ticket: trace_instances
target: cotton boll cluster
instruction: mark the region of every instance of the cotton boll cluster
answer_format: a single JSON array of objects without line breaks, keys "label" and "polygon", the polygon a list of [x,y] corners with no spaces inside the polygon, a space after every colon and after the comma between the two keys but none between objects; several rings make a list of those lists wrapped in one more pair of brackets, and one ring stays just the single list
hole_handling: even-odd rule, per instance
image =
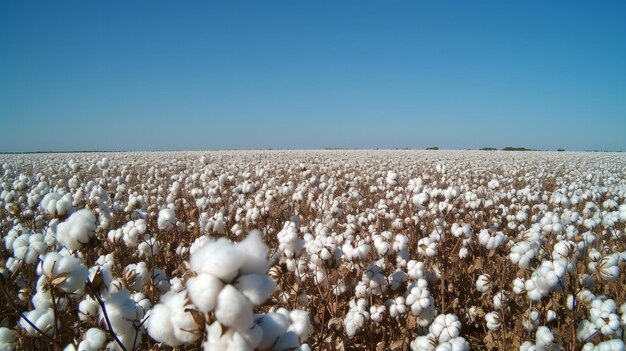
[{"label": "cotton boll cluster", "polygon": [[68,193],[64,194],[53,192],[45,195],[42,200],[40,205],[42,209],[50,215],[55,217],[60,216],[64,216],[68,214],[72,209],[73,199],[72,194]]}]

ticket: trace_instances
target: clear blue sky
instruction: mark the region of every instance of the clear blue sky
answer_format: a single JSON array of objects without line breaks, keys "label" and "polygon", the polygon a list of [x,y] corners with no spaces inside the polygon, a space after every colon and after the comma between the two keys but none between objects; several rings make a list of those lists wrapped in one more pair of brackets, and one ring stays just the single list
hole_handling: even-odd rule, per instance
[{"label": "clear blue sky", "polygon": [[626,150],[626,1],[300,1],[43,1],[3,0],[0,4],[0,151],[67,150],[118,150],[316,148],[332,147],[363,148],[425,147],[460,148],[519,146],[547,149],[587,150],[592,149]]}]

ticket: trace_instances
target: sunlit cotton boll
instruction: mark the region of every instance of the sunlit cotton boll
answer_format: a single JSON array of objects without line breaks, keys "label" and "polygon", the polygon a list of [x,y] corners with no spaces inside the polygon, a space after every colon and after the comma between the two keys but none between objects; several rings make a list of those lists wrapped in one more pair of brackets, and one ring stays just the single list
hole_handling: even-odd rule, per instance
[{"label": "sunlit cotton boll", "polygon": [[535,334],[536,346],[536,351],[557,351],[561,349],[561,343],[556,339],[554,335],[550,329],[544,326],[539,326]]},{"label": "sunlit cotton boll", "polygon": [[71,251],[75,251],[81,248],[94,236],[96,227],[95,223],[96,219],[93,213],[87,209],[83,209],[74,213],[65,221],[58,224],[56,235],[57,241],[64,247]]},{"label": "sunlit cotton boll", "polygon": [[89,328],[85,334],[85,338],[78,346],[78,351],[98,351],[103,347],[106,340],[106,335],[104,331],[98,328]]},{"label": "sunlit cotton boll", "polygon": [[[133,349],[133,344],[141,342],[141,332],[138,333],[134,327],[135,322],[139,322],[139,314],[135,302],[131,298],[128,290],[124,289],[111,294],[109,298],[105,300],[106,311],[113,330],[122,341],[126,349]],[[104,311],[100,310],[99,320],[104,324],[105,318]],[[135,336],[137,337],[135,341]]]},{"label": "sunlit cotton boll", "polygon": [[4,327],[0,327],[0,350],[5,351],[12,351],[15,349],[18,335],[14,330]]},{"label": "sunlit cotton boll", "polygon": [[253,311],[251,303],[244,295],[231,285],[226,285],[220,292],[218,295],[217,306],[215,310],[215,315],[217,319],[222,325],[232,327],[241,330],[245,330],[251,327],[253,323]]},{"label": "sunlit cotton boll", "polygon": [[456,315],[452,314],[439,314],[432,323],[429,328],[430,333],[441,343],[446,342],[453,338],[459,337],[461,327],[461,323]]},{"label": "sunlit cotton boll", "polygon": [[12,244],[12,249],[14,253],[15,258],[21,259],[28,264],[32,264],[36,262],[37,258],[46,251],[48,245],[44,242],[44,238],[42,234],[28,234],[26,233],[21,235],[14,240]]},{"label": "sunlit cotton boll", "polygon": [[187,280],[186,285],[189,296],[192,302],[197,306],[200,311],[209,312],[213,310],[217,303],[217,295],[225,285],[220,280],[209,274],[199,274],[196,276],[192,277]]},{"label": "sunlit cotton boll", "polygon": [[53,216],[63,216],[67,214],[72,208],[73,199],[71,193],[63,194],[54,192],[46,194],[41,202],[40,207],[44,210],[49,214]]},{"label": "sunlit cotton boll", "polygon": [[50,252],[45,257],[40,266],[41,273],[47,277],[57,288],[67,293],[72,293],[83,289],[88,273],[88,269],[83,265],[79,259],[71,256],[62,256],[56,252]]},{"label": "sunlit cotton boll", "polygon": [[146,324],[147,331],[153,339],[171,346],[178,346],[196,341],[200,335],[197,331],[199,327],[193,317],[192,313],[187,310],[194,307],[186,302],[186,292],[182,291],[177,293],[169,292],[161,297],[160,303],[154,305]]},{"label": "sunlit cotton boll", "polygon": [[158,216],[157,224],[159,229],[164,230],[172,230],[174,227],[176,223],[176,218],[175,213],[172,209],[168,208],[163,208],[165,209],[160,210]]},{"label": "sunlit cotton boll", "polygon": [[486,314],[484,318],[485,318],[486,324],[488,329],[492,331],[496,331],[500,328],[501,322],[499,313],[494,311],[495,312],[490,312]]},{"label": "sunlit cotton boll", "polygon": [[491,288],[491,280],[488,274],[481,274],[478,278],[476,282],[476,290],[482,293],[486,292],[487,291]]},{"label": "sunlit cotton boll", "polygon": [[[24,314],[25,318],[37,326],[37,328],[50,337],[54,331],[54,313],[52,308],[42,308],[40,309],[35,309]],[[40,334],[23,318],[20,318],[19,324],[23,328],[31,335],[36,336]]]}]

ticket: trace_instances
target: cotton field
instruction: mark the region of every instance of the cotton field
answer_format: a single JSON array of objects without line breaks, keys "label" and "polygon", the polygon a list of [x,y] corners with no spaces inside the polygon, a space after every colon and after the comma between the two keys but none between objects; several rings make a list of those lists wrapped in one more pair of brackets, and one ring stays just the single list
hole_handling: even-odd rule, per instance
[{"label": "cotton field", "polygon": [[0,155],[0,233],[3,239],[0,248],[0,350],[242,350],[598,350],[624,350],[626,315],[626,156],[619,153],[579,153],[468,151],[267,151]]}]

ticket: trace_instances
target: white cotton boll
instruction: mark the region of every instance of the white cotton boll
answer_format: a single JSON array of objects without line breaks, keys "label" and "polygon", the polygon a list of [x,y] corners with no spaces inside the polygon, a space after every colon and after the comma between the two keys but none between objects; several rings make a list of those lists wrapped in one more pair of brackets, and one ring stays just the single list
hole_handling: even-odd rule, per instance
[{"label": "white cotton boll", "polygon": [[429,332],[441,343],[449,341],[450,339],[458,337],[460,333],[461,324],[456,315],[452,314],[439,314],[435,319],[429,328]]},{"label": "white cotton boll", "polygon": [[598,263],[597,268],[601,278],[607,281],[612,281],[617,279],[621,273],[616,256],[610,255],[612,256],[606,256],[601,259]]},{"label": "white cotton boll", "polygon": [[227,285],[219,292],[217,307],[215,310],[215,315],[218,321],[223,325],[233,327],[239,330],[244,330],[253,324],[253,312],[251,303],[236,288],[231,285]]},{"label": "white cotton boll", "polygon": [[484,316],[487,326],[488,329],[492,331],[496,331],[500,328],[501,322],[499,313],[494,311],[495,312],[490,312],[488,313]]},{"label": "white cotton boll", "polygon": [[592,323],[588,320],[583,320],[578,323],[577,330],[576,334],[577,334],[576,338],[580,341],[582,341],[586,340],[596,333],[597,329],[593,323]]},{"label": "white cotton boll", "polygon": [[200,311],[209,312],[213,310],[217,303],[217,297],[224,285],[220,280],[209,274],[200,274],[196,276],[189,278],[186,283],[187,291],[190,298],[194,305],[196,305]]},{"label": "white cotton boll", "polygon": [[196,332],[199,328],[194,319],[192,314],[188,310],[194,306],[187,303],[187,294],[183,291],[177,293],[169,292],[161,297],[160,303],[155,305],[151,311],[147,323],[146,327],[150,336],[154,339],[172,346],[191,343],[198,339],[200,335]]},{"label": "white cotton boll", "polygon": [[308,311],[300,310],[293,310],[289,312],[289,316],[291,323],[288,330],[291,330],[298,334],[301,342],[307,341],[309,337],[313,331],[313,325],[311,324]]},{"label": "white cotton boll", "polygon": [[128,285],[128,287],[135,291],[140,291],[144,285],[148,280],[150,276],[149,270],[145,262],[140,262],[137,264],[131,264],[124,268],[124,277],[125,281]]},{"label": "white cotton boll", "polygon": [[428,334],[430,335],[416,337],[410,344],[411,351],[435,351],[436,346],[437,342],[435,338],[432,334]]},{"label": "white cotton boll", "polygon": [[99,306],[98,302],[97,302],[88,296],[83,300],[82,299],[78,306],[79,310],[79,318],[82,322],[91,318],[97,318],[99,310]]},{"label": "white cotton boll", "polygon": [[172,209],[168,208],[163,208],[165,209],[160,210],[158,216],[157,225],[158,223],[158,228],[162,230],[168,230],[168,231],[173,229],[176,223],[176,218],[175,213]]},{"label": "white cotton boll", "polygon": [[[112,327],[112,331],[119,337],[126,349],[133,349],[134,343],[141,343],[141,332],[135,330],[134,324],[139,322],[139,312],[133,299],[131,299],[128,291],[124,289],[111,294],[109,298],[105,300],[106,310]],[[100,322],[104,324],[105,319],[103,311],[100,312]]]},{"label": "white cotton boll", "polygon": [[84,340],[80,343],[78,347],[78,351],[98,351],[103,347],[106,340],[106,335],[104,331],[98,328],[89,328],[85,334]]},{"label": "white cotton boll", "polygon": [[45,257],[41,265],[41,270],[44,275],[55,284],[57,288],[67,293],[72,293],[83,289],[89,273],[88,269],[83,265],[79,259],[71,256],[62,256],[56,252],[50,252]]},{"label": "white cotton boll", "polygon": [[154,269],[153,275],[152,277],[157,289],[158,289],[161,294],[164,294],[170,290],[171,286],[171,285],[166,273],[163,270],[159,269]]},{"label": "white cotton boll", "polygon": [[536,351],[546,351],[550,350],[550,351],[554,350],[555,351],[560,350],[560,342],[557,341],[554,336],[550,329],[544,326],[539,326],[535,334],[536,346]]},{"label": "white cotton boll", "polygon": [[[52,308],[42,308],[40,309],[35,309],[31,311],[25,313],[25,317],[35,325],[37,326],[37,328],[50,337],[54,331],[54,314]],[[19,325],[24,329],[32,336],[38,336],[39,334],[24,318],[20,318]]]},{"label": "white cotton boll", "polygon": [[0,327],[0,350],[5,351],[12,351],[15,349],[18,336],[17,332],[11,329],[4,327]]},{"label": "white cotton boll", "polygon": [[476,282],[476,290],[482,293],[483,293],[490,289],[491,287],[491,281],[489,275],[485,274],[481,274],[478,278]]},{"label": "white cotton boll", "polygon": [[247,297],[253,305],[258,306],[264,303],[274,291],[276,287],[276,283],[266,275],[256,274],[247,274],[241,276],[235,281],[234,285],[243,295]]},{"label": "white cotton boll", "polygon": [[74,213],[65,221],[57,225],[56,237],[59,244],[71,251],[75,251],[78,250],[90,240],[95,234],[96,224],[95,226],[96,219],[93,213],[87,209],[83,209]]},{"label": "white cotton boll", "polygon": [[263,350],[268,349],[273,346],[280,336],[286,332],[289,325],[289,318],[283,314],[275,313],[269,313],[264,315],[257,315],[255,318],[257,325],[263,330],[262,338],[258,346],[258,348]]},{"label": "white cotton boll", "polygon": [[161,304],[156,304],[150,312],[150,315],[146,323],[146,328],[150,336],[155,340],[171,346],[177,346],[182,344],[175,336],[171,321],[171,312],[168,306]]},{"label": "white cotton boll", "polygon": [[237,275],[239,270],[243,264],[243,258],[241,252],[233,246],[231,242],[224,238],[217,239],[219,240],[206,242],[203,246],[191,254],[190,261],[191,268],[196,272],[210,274],[226,282],[231,282]]},{"label": "white cotton boll", "polygon": [[241,274],[248,274],[252,273],[261,274],[266,274],[271,263],[267,258],[269,249],[262,240],[259,230],[255,230],[250,232],[244,240],[235,245],[235,249],[239,252],[242,262],[240,270]]},{"label": "white cotton boll", "polygon": [[141,243],[139,243],[138,248],[139,253],[143,256],[150,257],[158,255],[160,251],[160,247],[158,241],[153,237],[148,236],[150,235],[146,235]]},{"label": "white cotton boll", "polygon": [[32,264],[36,262],[40,255],[44,254],[47,249],[47,245],[44,241],[44,238],[42,234],[22,234],[13,241],[12,246],[15,258],[21,259],[28,264]]}]

